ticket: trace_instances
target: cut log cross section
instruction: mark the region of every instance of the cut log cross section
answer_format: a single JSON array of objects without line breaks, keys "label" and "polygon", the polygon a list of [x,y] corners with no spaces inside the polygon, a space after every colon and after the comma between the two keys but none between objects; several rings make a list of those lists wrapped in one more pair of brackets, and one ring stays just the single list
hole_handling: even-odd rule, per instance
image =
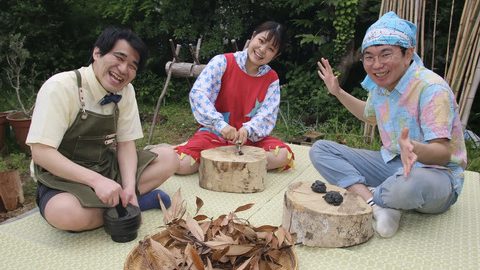
[{"label": "cut log cross section", "polygon": [[372,209],[360,196],[341,188],[326,183],[327,191],[338,191],[343,197],[343,202],[338,207],[327,203],[323,197],[326,193],[316,193],[311,190],[311,182],[297,182],[290,185],[284,195],[284,202],[282,226],[290,232],[295,233],[297,237],[297,241],[307,246],[324,247],[344,247],[356,245],[367,241],[373,236],[372,217]]},{"label": "cut log cross section", "polygon": [[252,193],[264,190],[264,181],[267,172],[266,167],[267,163],[266,156],[266,152],[261,148],[250,146],[241,146],[242,155],[237,154],[235,146],[223,146],[202,151],[201,156],[199,170],[199,183],[202,188],[215,191],[239,193]]}]

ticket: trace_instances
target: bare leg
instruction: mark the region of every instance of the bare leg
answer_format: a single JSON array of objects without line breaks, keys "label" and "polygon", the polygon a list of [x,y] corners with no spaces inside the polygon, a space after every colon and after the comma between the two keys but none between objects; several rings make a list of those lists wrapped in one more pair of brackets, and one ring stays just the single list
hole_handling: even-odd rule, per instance
[{"label": "bare leg", "polygon": [[140,177],[139,184],[139,189],[141,195],[152,190],[156,188],[166,181],[170,177],[178,170],[179,164],[176,152],[174,151],[172,147],[167,145],[168,146],[159,146],[148,150],[157,154],[158,154],[157,158],[150,163],[145,169]]},{"label": "bare leg", "polygon": [[280,148],[277,155],[274,153],[274,149],[273,151],[268,151],[267,154],[267,170],[270,170],[278,168],[282,168],[289,164],[290,160],[288,158],[288,152],[287,148]]},{"label": "bare leg", "polygon": [[61,230],[76,231],[83,231],[97,228],[103,225],[103,213],[104,209],[100,208],[84,208],[73,194],[66,193],[60,193],[52,197],[45,206],[45,219],[53,226]]},{"label": "bare leg", "polygon": [[366,201],[367,201],[372,198],[372,194],[368,188],[363,184],[355,184],[351,186],[346,189],[359,195]]},{"label": "bare leg", "polygon": [[185,155],[181,160],[180,157],[177,153],[177,157],[179,161],[179,165],[180,163],[178,170],[177,169],[176,174],[183,175],[187,175],[192,174],[197,172],[199,167],[199,163],[197,162],[193,162],[193,158],[191,156],[187,155]]},{"label": "bare leg", "polygon": [[[288,151],[285,147],[278,150],[278,154],[276,154],[272,151],[267,152],[267,170],[275,169],[284,167],[289,164],[290,160],[288,158]],[[185,155],[182,160],[179,158],[180,165],[178,171],[177,169],[176,174],[183,175],[187,175],[192,174],[197,172],[199,167],[199,162],[192,163],[193,158],[189,155]]]}]

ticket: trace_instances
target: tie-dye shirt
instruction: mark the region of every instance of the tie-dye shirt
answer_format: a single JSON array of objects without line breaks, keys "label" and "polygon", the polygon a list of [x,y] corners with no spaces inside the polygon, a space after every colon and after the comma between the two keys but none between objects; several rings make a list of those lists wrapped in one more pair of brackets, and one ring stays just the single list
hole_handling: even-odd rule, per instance
[{"label": "tie-dye shirt", "polygon": [[[402,129],[408,126],[410,139],[423,143],[439,138],[449,138],[452,155],[450,161],[446,166],[452,172],[456,179],[454,186],[455,191],[459,194],[463,185],[463,171],[466,166],[467,158],[462,126],[459,118],[458,109],[453,92],[445,81],[438,75],[425,67],[417,56],[392,92],[378,86],[367,76],[361,85],[369,92],[364,113],[369,122],[377,124],[382,142],[381,154],[386,163],[400,154],[400,148],[398,142]],[[441,166],[427,165],[416,162],[414,167],[434,167],[445,168]]]}]

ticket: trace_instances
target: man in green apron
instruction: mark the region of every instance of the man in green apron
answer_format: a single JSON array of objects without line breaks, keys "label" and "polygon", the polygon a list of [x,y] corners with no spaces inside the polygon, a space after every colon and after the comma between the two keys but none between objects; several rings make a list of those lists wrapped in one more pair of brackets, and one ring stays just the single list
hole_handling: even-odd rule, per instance
[{"label": "man in green apron", "polygon": [[47,222],[58,229],[72,231],[82,231],[96,228],[103,225],[103,212],[106,207],[113,207],[120,203],[124,206],[128,204],[138,205],[144,210],[158,205],[158,194],[167,207],[171,203],[168,195],[156,189],[175,172],[179,164],[175,153],[171,147],[158,147],[145,151],[136,151],[135,140],[143,136],[134,89],[131,82],[143,67],[147,56],[147,48],[141,39],[134,33],[127,29],[110,27],[103,31],[94,45],[90,66],[73,71],[63,72],[51,77],[44,83],[38,93],[29,133],[26,142],[32,149],[33,171],[38,182],[37,197],[40,212]]}]

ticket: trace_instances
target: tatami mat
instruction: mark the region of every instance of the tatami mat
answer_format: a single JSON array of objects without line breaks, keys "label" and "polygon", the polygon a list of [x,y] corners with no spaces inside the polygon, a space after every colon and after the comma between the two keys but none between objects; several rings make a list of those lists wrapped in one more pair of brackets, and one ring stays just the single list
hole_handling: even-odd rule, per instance
[{"label": "tatami mat", "polygon": [[[426,215],[410,212],[403,214],[399,232],[392,239],[381,239],[376,235],[366,243],[348,248],[316,248],[297,246],[296,251],[299,261],[300,269],[464,269],[478,269],[480,262],[480,178],[478,173],[466,172],[465,186],[458,202],[447,212],[441,215]],[[41,217],[38,212],[15,221],[0,225],[0,269],[121,269],[128,254],[138,241],[147,235],[156,233],[163,224],[161,210],[152,210],[143,213],[143,223],[136,241],[121,244],[113,242],[102,229],[76,234],[58,231],[47,224]],[[263,192],[250,194],[241,194],[214,192],[199,188],[197,175],[182,177],[176,176],[168,180],[161,188],[171,194],[181,187],[183,197],[188,204],[189,212],[193,214],[196,196],[200,197],[205,204],[200,212],[212,217],[227,213],[244,204],[255,203],[254,207],[238,215],[247,218],[255,225],[269,224],[281,225],[284,191],[289,184],[296,181],[313,181],[321,178],[310,163],[308,156],[309,147],[292,145],[296,158],[296,168],[287,172],[268,172],[265,184],[266,188]]]}]

